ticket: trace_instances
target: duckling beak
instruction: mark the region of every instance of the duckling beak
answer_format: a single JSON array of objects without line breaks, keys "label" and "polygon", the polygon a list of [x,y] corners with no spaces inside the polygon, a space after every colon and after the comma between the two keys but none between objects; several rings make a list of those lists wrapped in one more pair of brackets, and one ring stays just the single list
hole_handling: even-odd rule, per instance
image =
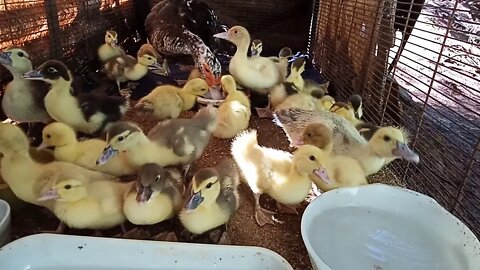
[{"label": "duckling beak", "polygon": [[321,179],[321,180],[327,184],[331,184],[332,182],[332,181],[329,177],[325,168],[321,167],[320,168],[313,171],[314,175],[315,175]]},{"label": "duckling beak", "polygon": [[44,78],[43,73],[42,75],[41,71],[36,70],[32,70],[24,74],[23,75],[22,77],[29,80],[43,80]]},{"label": "duckling beak", "polygon": [[418,154],[414,152],[404,143],[398,142],[397,140],[397,146],[396,148],[392,150],[392,154],[405,160],[410,162],[419,163],[420,159]]},{"label": "duckling beak", "polygon": [[144,203],[148,201],[151,197],[153,193],[152,187],[148,186],[145,187],[141,185],[140,186],[137,191],[136,200],[139,203]]},{"label": "duckling beak", "polygon": [[228,38],[228,31],[226,32],[218,33],[214,35],[213,36],[213,37],[226,40],[230,40]]},{"label": "duckling beak", "polygon": [[97,159],[96,164],[97,166],[100,165],[106,164],[110,159],[119,153],[119,151],[115,149],[111,146],[110,145],[106,147],[105,148],[100,157]]},{"label": "duckling beak", "polygon": [[39,198],[36,200],[41,201],[54,200],[59,198],[59,196],[58,192],[54,189],[49,189],[49,190],[41,194]]},{"label": "duckling beak", "polygon": [[189,200],[186,206],[187,211],[192,211],[196,209],[203,201],[205,199],[201,196],[201,192],[200,191],[196,193],[193,193],[192,197]]},{"label": "duckling beak", "polygon": [[43,142],[37,147],[37,151],[41,151],[49,147],[49,145],[44,142]]},{"label": "duckling beak", "polygon": [[251,56],[254,56],[258,55],[258,49],[256,48],[252,48],[251,51]]},{"label": "duckling beak", "polygon": [[300,146],[305,144],[301,137],[295,139],[294,140],[291,145],[294,146]]},{"label": "duckling beak", "polygon": [[5,65],[12,65],[11,52],[0,52],[0,64]]},{"label": "duckling beak", "polygon": [[118,40],[114,40],[111,42],[111,46],[115,48],[118,47]]},{"label": "duckling beak", "polygon": [[163,69],[163,67],[157,60],[156,62],[149,66],[149,69]]}]

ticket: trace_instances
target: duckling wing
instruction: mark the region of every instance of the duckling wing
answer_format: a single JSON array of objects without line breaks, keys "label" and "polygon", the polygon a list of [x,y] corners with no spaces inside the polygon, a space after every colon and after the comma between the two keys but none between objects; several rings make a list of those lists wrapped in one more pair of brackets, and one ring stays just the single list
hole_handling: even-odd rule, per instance
[{"label": "duckling wing", "polygon": [[333,149],[349,146],[367,144],[366,140],[362,137],[356,128],[347,120],[333,113],[325,111],[311,111],[298,108],[288,108],[275,111],[274,116],[274,123],[281,127],[283,129],[291,143],[298,140],[306,126],[311,123],[322,123],[328,127],[333,131],[334,141],[334,145]]}]

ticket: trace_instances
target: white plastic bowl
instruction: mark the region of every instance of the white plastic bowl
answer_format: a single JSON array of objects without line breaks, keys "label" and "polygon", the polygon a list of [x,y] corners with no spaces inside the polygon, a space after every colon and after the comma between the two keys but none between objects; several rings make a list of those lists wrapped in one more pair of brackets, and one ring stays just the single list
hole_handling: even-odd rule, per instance
[{"label": "white plastic bowl", "polygon": [[10,241],[11,235],[11,230],[10,232],[11,224],[11,213],[9,204],[5,201],[0,199],[0,247],[4,245]]},{"label": "white plastic bowl", "polygon": [[345,188],[329,191],[316,198],[305,210],[301,224],[302,237],[308,251],[314,269],[327,270],[428,270],[480,270],[480,243],[473,233],[460,221],[443,208],[432,198],[410,190],[381,184],[373,184],[355,188]]},{"label": "white plastic bowl", "polygon": [[19,239],[10,243],[0,250],[0,269],[61,270],[90,270],[94,269],[109,270],[153,270],[196,269],[201,270],[214,269],[237,270],[251,269],[292,270],[291,265],[278,254],[268,249],[257,247],[230,246],[198,244],[132,240],[47,234],[36,234]]}]

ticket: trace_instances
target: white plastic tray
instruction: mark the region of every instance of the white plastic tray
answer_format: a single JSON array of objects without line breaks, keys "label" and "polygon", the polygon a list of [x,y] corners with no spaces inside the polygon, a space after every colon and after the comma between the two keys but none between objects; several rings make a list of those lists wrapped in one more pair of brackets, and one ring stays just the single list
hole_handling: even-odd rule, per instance
[{"label": "white plastic tray", "polygon": [[480,270],[480,243],[473,233],[459,220],[443,208],[432,198],[410,190],[381,184],[373,184],[355,188],[345,188],[329,191],[319,196],[308,206],[303,215],[301,227],[303,238],[315,269],[328,270],[450,270]]},{"label": "white plastic tray", "polygon": [[264,248],[254,247],[214,245],[133,240],[47,234],[37,234],[19,239],[7,245],[0,249],[0,269],[11,270],[25,269],[34,270],[143,270],[206,269],[221,269],[230,270],[263,269],[282,270],[293,269],[287,261],[275,252]]}]

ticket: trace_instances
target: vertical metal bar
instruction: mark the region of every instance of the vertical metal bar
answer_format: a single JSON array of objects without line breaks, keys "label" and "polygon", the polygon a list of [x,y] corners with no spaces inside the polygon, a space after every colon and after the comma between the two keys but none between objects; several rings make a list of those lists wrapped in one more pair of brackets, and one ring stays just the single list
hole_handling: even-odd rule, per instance
[{"label": "vertical metal bar", "polygon": [[[307,44],[307,52],[306,50],[307,55],[309,55],[313,62],[314,58],[312,53],[312,46],[315,46],[317,42],[312,42],[316,40],[317,33],[317,29],[319,13],[320,1],[322,0],[313,0],[311,5],[312,9],[310,20],[309,38]],[[316,9],[317,5],[318,3],[318,9],[317,7]],[[313,49],[314,52],[316,50],[314,49]]]},{"label": "vertical metal bar", "polygon": [[51,57],[56,58],[60,58],[62,55],[62,48],[60,40],[60,30],[58,17],[57,2],[56,0],[45,0],[45,11],[46,15],[49,34],[49,52]]},{"label": "vertical metal bar", "polygon": [[[423,104],[420,118],[412,143],[412,148],[414,148],[417,142],[420,130],[424,120],[426,107],[428,103],[435,79],[438,69],[440,65],[440,62],[450,30],[452,25],[455,12],[457,10],[458,2],[460,0],[456,0],[452,11],[450,14],[445,32],[442,43],[433,72],[431,80],[427,94],[425,100]],[[404,182],[410,167],[410,163],[408,163],[405,169],[405,172],[402,179]]]},{"label": "vertical metal bar", "polygon": [[458,205],[463,192],[465,188],[466,183],[475,163],[475,158],[478,152],[480,152],[480,136],[477,140],[477,143],[475,148],[472,154],[466,171],[463,178],[462,183],[455,199],[453,206],[450,210],[451,211],[455,210]]}]

